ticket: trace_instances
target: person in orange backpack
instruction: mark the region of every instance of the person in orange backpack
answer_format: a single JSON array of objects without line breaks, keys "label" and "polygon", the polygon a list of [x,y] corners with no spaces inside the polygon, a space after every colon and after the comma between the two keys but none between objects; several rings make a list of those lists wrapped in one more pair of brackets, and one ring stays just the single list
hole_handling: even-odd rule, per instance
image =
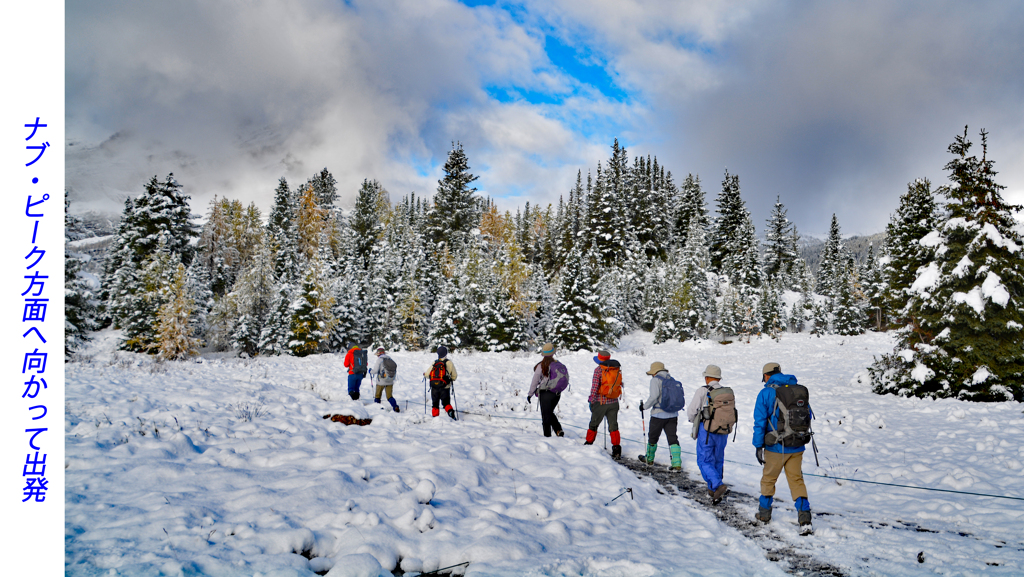
[{"label": "person in orange backpack", "polygon": [[367,372],[367,357],[366,352],[357,343],[351,343],[343,362],[344,366],[348,369],[348,393],[352,400],[358,400],[360,397],[360,386]]},{"label": "person in orange backpack", "polygon": [[594,359],[598,366],[594,372],[591,391],[588,399],[592,415],[586,435],[585,445],[592,445],[596,439],[598,428],[602,421],[607,419],[609,433],[612,443],[612,457],[618,460],[621,456],[621,449],[617,418],[619,407],[618,400],[622,393],[622,379],[619,361],[612,360],[609,352],[605,350],[600,350]]},{"label": "person in orange backpack", "polygon": [[436,348],[437,358],[423,375],[429,381],[432,404],[432,416],[437,417],[440,413],[440,406],[442,402],[445,411],[452,420],[456,419],[456,413],[451,404],[451,383],[456,380],[457,376],[454,364],[447,357],[448,350],[443,344]]}]

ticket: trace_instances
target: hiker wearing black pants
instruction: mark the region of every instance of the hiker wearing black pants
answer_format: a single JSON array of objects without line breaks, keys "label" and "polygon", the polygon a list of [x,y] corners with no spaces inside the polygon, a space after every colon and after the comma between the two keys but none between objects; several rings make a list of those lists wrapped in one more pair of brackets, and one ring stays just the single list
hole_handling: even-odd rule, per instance
[{"label": "hiker wearing black pants", "polygon": [[532,402],[532,397],[537,396],[541,412],[543,433],[545,437],[550,437],[553,431],[556,436],[563,437],[564,433],[554,411],[560,400],[561,390],[553,390],[552,386],[556,386],[557,375],[553,374],[559,372],[551,370],[553,365],[562,366],[554,358],[555,346],[551,343],[545,343],[540,351],[543,356],[542,361],[535,366],[530,389],[527,396],[528,402]]},{"label": "hiker wearing black pants", "polygon": [[437,417],[440,413],[439,407],[442,406],[451,419],[457,419],[454,409],[451,405],[451,386],[457,377],[454,364],[447,357],[448,349],[443,345],[439,345],[436,350],[438,358],[423,375],[429,379],[432,404],[432,416]]}]

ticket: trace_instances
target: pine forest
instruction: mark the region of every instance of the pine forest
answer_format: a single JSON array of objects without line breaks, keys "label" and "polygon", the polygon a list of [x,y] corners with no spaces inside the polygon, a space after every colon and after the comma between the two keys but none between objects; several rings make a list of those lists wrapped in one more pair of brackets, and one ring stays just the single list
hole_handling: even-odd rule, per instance
[{"label": "pine forest", "polygon": [[[363,180],[353,208],[338,206],[338,184],[326,168],[296,187],[281,177],[268,215],[235,199],[214,198],[200,220],[173,174],[151,179],[137,197],[126,200],[114,243],[108,251],[100,290],[93,290],[80,276],[80,255],[66,250],[66,354],[70,357],[92,331],[107,326],[122,330],[121,348],[171,360],[192,357],[202,348],[245,356],[344,352],[351,344],[409,350],[431,349],[441,343],[455,350],[504,351],[534,350],[547,340],[566,350],[596,350],[637,329],[653,333],[654,341],[779,339],[784,332],[851,335],[869,331],[896,330],[897,348],[870,367],[874,392],[983,401],[1024,400],[1024,256],[1017,207],[1003,201],[983,130],[980,159],[965,130],[949,147],[948,183],[934,189],[926,178],[909,183],[886,229],[885,242],[858,260],[843,244],[839,216],[833,213],[817,270],[812,271],[798,253],[799,234],[778,197],[760,237],[742,194],[740,176],[726,172],[712,184],[691,173],[678,181],[657,158],[632,156],[615,140],[610,157],[576,174],[575,183],[553,206],[530,205],[505,213],[476,190],[467,150],[453,143],[433,196],[392,197],[377,180]],[[81,236],[80,223],[68,215],[65,229],[68,242]]]}]

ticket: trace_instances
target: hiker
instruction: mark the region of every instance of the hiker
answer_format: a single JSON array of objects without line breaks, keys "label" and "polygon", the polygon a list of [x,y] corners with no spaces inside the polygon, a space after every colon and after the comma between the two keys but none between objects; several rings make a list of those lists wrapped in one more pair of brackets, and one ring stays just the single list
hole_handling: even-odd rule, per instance
[{"label": "hiker", "polygon": [[352,400],[358,400],[360,397],[360,388],[362,381],[366,374],[368,365],[366,355],[366,351],[360,348],[358,344],[352,343],[344,359],[344,366],[348,368],[348,393]]},{"label": "hiker", "polygon": [[652,376],[650,384],[650,397],[639,404],[642,413],[646,404],[651,412],[648,437],[645,454],[638,457],[641,462],[653,464],[658,442],[664,430],[669,444],[671,462],[670,470],[681,470],[681,451],[677,435],[678,412],[685,404],[685,396],[681,385],[678,380],[672,378],[662,362],[653,362],[647,374]]},{"label": "hiker", "polygon": [[550,437],[553,431],[556,436],[564,438],[564,433],[554,411],[560,400],[560,394],[568,385],[568,372],[564,365],[554,359],[555,345],[551,343],[547,343],[542,346],[540,353],[544,358],[534,366],[534,372],[527,398],[528,402],[532,402],[533,397],[537,395],[541,413],[543,433],[545,437]]},{"label": "hiker", "polygon": [[588,400],[592,415],[586,435],[585,445],[592,445],[596,439],[598,428],[602,421],[607,419],[609,433],[612,443],[612,456],[615,460],[621,457],[620,435],[618,429],[617,416],[619,408],[618,400],[622,392],[622,380],[619,362],[611,359],[610,353],[605,350],[600,350],[594,360],[598,365],[594,372],[591,391]]},{"label": "hiker", "polygon": [[787,428],[779,419],[781,410],[777,410],[778,390],[793,387],[791,391],[786,391],[787,397],[803,388],[807,424],[810,417],[809,405],[806,401],[806,389],[798,384],[795,376],[782,374],[779,363],[770,362],[764,365],[762,370],[764,386],[757,396],[754,414],[753,443],[757,460],[763,467],[761,482],[761,494],[756,519],[764,523],[770,522],[776,482],[781,472],[785,471],[791,495],[795,501],[801,533],[810,532],[811,515],[807,491],[802,475],[802,460],[806,442],[810,435],[789,435],[795,439],[782,441],[785,431],[779,431],[780,424]]},{"label": "hiker", "polygon": [[432,405],[432,417],[440,416],[439,406],[442,402],[444,409],[452,420],[456,419],[456,414],[451,404],[451,384],[457,377],[455,367],[451,360],[447,359],[448,349],[443,345],[439,345],[436,350],[437,358],[423,375],[429,380]]},{"label": "hiker", "polygon": [[379,347],[376,352],[378,359],[373,373],[376,377],[375,397],[374,402],[380,405],[381,401],[382,392],[386,393],[388,401],[396,413],[400,411],[397,403],[392,395],[394,382],[397,369],[397,365],[393,359],[388,355],[383,347]]},{"label": "hiker", "polygon": [[729,487],[723,482],[724,472],[724,453],[728,440],[728,436],[736,422],[735,415],[731,419],[731,426],[727,428],[717,426],[709,432],[713,420],[711,412],[713,391],[721,391],[729,396],[729,404],[735,413],[734,398],[730,389],[724,390],[721,384],[722,372],[718,366],[708,365],[702,374],[706,383],[696,390],[687,411],[688,421],[694,424],[692,437],[696,440],[696,449],[697,463],[703,478],[707,484],[708,492],[713,504],[719,504]]}]

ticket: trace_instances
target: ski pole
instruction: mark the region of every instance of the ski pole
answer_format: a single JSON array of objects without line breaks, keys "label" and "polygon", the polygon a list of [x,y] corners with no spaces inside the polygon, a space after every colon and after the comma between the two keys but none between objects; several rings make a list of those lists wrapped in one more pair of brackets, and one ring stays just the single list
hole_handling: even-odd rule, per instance
[{"label": "ski pole", "polygon": [[647,434],[646,433],[646,423],[644,413],[644,408],[642,400],[639,407],[641,413],[644,436],[646,438]]},{"label": "ski pole", "polygon": [[424,400],[423,404],[424,408],[424,414],[426,415],[427,411],[426,392],[426,378],[424,375],[423,379],[424,389]]}]

